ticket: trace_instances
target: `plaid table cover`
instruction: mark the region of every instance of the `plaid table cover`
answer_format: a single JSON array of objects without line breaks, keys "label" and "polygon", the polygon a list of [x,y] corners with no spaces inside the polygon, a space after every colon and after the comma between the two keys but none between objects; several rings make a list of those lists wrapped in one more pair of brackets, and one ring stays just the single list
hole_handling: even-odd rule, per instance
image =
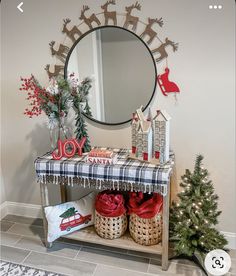
[{"label": "plaid table cover", "polygon": [[[127,158],[131,152],[127,149],[113,149],[112,150],[118,154],[118,159],[117,163],[113,165],[91,164],[86,162],[86,154],[80,157],[76,156],[69,159],[63,158],[60,160],[53,160],[52,157],[51,152],[47,153],[41,157],[38,157],[35,161],[35,166],[38,179],[39,182],[69,185],[74,185],[74,184],[86,187],[98,189],[111,189],[148,192],[159,192],[164,195],[166,194],[171,172],[174,164],[174,156],[171,152],[169,162],[163,165],[156,165],[141,161]],[[104,149],[110,149],[112,148],[101,148]]]}]

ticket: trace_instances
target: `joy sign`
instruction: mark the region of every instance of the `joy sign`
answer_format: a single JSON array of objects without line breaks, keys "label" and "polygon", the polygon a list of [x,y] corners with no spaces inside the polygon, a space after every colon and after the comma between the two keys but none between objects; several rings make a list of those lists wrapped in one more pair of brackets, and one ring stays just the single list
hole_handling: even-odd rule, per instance
[{"label": "joy sign", "polygon": [[86,139],[86,137],[83,137],[79,143],[75,138],[69,139],[63,140],[65,141],[59,140],[58,141],[58,149],[55,150],[52,154],[53,159],[58,160],[59,160],[63,157],[69,158],[73,157],[76,153],[77,149],[78,151],[78,155],[81,156],[82,154],[82,149],[85,143]]}]

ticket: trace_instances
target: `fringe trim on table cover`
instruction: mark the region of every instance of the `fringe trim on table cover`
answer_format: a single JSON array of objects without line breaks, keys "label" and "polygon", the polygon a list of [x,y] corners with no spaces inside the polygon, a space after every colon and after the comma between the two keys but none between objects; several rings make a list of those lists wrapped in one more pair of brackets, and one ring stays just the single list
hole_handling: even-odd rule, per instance
[{"label": "fringe trim on table cover", "polygon": [[158,192],[164,196],[167,194],[167,186],[168,184],[163,185],[161,184],[157,185],[153,184],[140,184],[127,182],[113,181],[105,181],[97,179],[93,179],[74,177],[69,177],[49,175],[38,176],[38,182],[40,182],[44,184],[49,183],[55,184],[58,185],[66,185],[70,186],[77,185],[81,187],[94,189],[105,190],[107,189],[112,190],[118,190],[125,191],[138,192],[140,191],[146,193]]}]

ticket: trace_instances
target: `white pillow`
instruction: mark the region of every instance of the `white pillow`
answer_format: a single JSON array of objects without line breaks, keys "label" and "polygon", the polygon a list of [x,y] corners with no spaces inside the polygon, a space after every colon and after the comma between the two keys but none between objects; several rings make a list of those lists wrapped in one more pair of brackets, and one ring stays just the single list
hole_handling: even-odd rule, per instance
[{"label": "white pillow", "polygon": [[95,196],[95,192],[93,192],[80,199],[76,201],[68,202],[64,203],[54,206],[48,206],[44,208],[46,217],[48,224],[48,232],[47,241],[52,242],[58,238],[78,230],[94,224],[94,212]]}]

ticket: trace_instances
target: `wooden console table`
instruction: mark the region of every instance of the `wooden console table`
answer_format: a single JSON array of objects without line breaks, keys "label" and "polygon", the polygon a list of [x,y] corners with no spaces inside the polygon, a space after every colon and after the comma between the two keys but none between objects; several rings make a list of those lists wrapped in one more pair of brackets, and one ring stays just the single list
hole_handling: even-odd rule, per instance
[{"label": "wooden console table", "polygon": [[[162,269],[167,271],[168,267],[169,233],[169,202],[172,170],[174,165],[174,157],[172,153],[170,156],[170,161],[164,165],[156,165],[141,161],[127,159],[130,150],[124,149],[112,149],[118,153],[118,162],[114,165],[89,164],[85,162],[85,155],[81,157],[75,157],[68,159],[64,158],[60,160],[53,160],[50,152],[36,159],[35,164],[38,182],[40,182],[42,207],[44,222],[45,237],[47,237],[47,222],[44,215],[44,207],[49,206],[48,187],[49,182],[61,186],[61,199],[63,203],[67,200],[65,186],[80,185],[78,186],[99,190],[112,189],[114,190],[152,192],[160,192],[163,196],[163,223],[162,242],[156,245],[150,246],[145,246],[135,243],[128,232],[120,238],[112,240],[103,239],[97,235],[93,227],[88,227],[63,237],[70,239],[120,248],[149,253],[162,255]],[[53,245],[46,242],[47,248]]]}]

